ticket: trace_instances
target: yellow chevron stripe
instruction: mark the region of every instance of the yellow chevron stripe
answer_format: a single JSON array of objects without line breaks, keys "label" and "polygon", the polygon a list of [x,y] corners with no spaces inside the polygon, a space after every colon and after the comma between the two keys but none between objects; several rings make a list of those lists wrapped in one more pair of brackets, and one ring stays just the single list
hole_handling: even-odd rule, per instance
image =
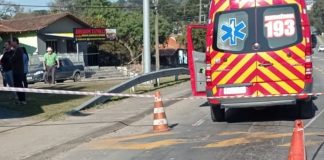
[{"label": "yellow chevron stripe", "polygon": [[[284,81],[280,81],[278,82],[274,82],[272,83],[276,83],[283,88],[286,92],[290,93],[294,93],[297,91],[295,90],[289,85]],[[265,80],[264,80],[260,77],[258,77],[258,82],[265,82]],[[272,72],[271,72],[270,76],[271,75],[278,78],[276,75],[272,74]],[[273,77],[266,75],[271,79],[273,79]],[[258,83],[261,84],[265,84],[263,83]]]},{"label": "yellow chevron stripe", "polygon": [[305,82],[301,80],[294,80],[296,81],[292,81],[300,87],[303,88],[305,87]]},{"label": "yellow chevron stripe", "polygon": [[260,83],[261,86],[271,94],[281,94],[279,92],[268,83]]},{"label": "yellow chevron stripe", "polygon": [[224,53],[223,52],[219,52],[212,58],[211,62],[211,66],[214,66],[216,62],[216,59],[220,58],[224,56]]},{"label": "yellow chevron stripe", "polygon": [[300,12],[302,13],[302,8],[300,4],[301,3],[299,3],[295,0],[285,0],[286,3],[291,4],[297,4],[299,7]]},{"label": "yellow chevron stripe", "polygon": [[222,5],[222,6],[218,8],[215,12],[216,13],[222,11],[224,11],[230,4],[229,0],[226,0]]},{"label": "yellow chevron stripe", "polygon": [[[288,62],[290,65],[295,64],[299,64],[296,60],[292,58],[288,59],[288,60],[287,59],[286,53],[281,50],[279,51],[274,52],[283,59],[284,59],[288,61],[290,62]],[[305,68],[302,66],[292,66],[302,74],[304,75],[305,73]]]},{"label": "yellow chevron stripe", "polygon": [[[230,55],[228,59],[227,58],[227,62],[225,62],[216,70],[225,70],[228,66],[229,65],[239,56],[237,55],[232,55],[234,54]],[[212,81],[213,81],[223,72],[219,71],[219,72],[213,71],[212,76]]]},{"label": "yellow chevron stripe", "polygon": [[302,43],[302,45],[306,46],[306,38],[304,37],[301,43]]},{"label": "yellow chevron stripe", "polygon": [[214,95],[215,94],[217,93],[217,87],[215,87],[217,86],[213,87],[212,91]]},{"label": "yellow chevron stripe", "polygon": [[298,48],[297,46],[293,46],[293,47],[288,48],[301,58],[304,59],[305,57],[305,52]]},{"label": "yellow chevron stripe", "polygon": [[[254,63],[250,66],[248,67],[250,68],[246,69],[246,71],[234,82],[237,83],[243,83],[244,80],[255,70],[256,70],[256,63]],[[252,79],[252,82],[255,82],[256,81],[256,77]]]},{"label": "yellow chevron stripe", "polygon": [[[271,81],[281,81],[281,79],[276,75],[268,69],[266,68],[262,68],[264,69],[260,69],[260,72],[264,73],[268,78],[270,78]],[[258,75],[257,80],[259,82],[264,82],[264,80],[260,77]]]},{"label": "yellow chevron stripe", "polygon": [[226,84],[232,77],[233,76],[240,70],[238,69],[241,69],[248,61],[249,60],[255,55],[252,54],[248,54],[244,56],[243,59],[240,60],[238,64],[236,64],[224,78],[219,82],[217,83],[220,84]]},{"label": "yellow chevron stripe", "polygon": [[277,61],[267,54],[260,54],[260,56],[267,60],[268,60],[274,64],[273,67],[277,68],[278,70],[291,79],[299,79],[296,75],[291,72]]},{"label": "yellow chevron stripe", "polygon": [[279,81],[281,82],[274,82],[276,83],[280,86],[286,91],[291,94],[293,93],[297,93],[297,91],[284,81]]},{"label": "yellow chevron stripe", "polygon": [[[258,81],[259,82],[264,82],[265,80],[260,77],[257,77]],[[262,93],[261,92],[257,90],[257,94],[258,96],[262,96],[264,94]],[[260,84],[261,83],[259,83],[259,84]]]},{"label": "yellow chevron stripe", "polygon": [[240,9],[245,5],[248,3],[250,3],[250,1],[240,1],[239,6]]},{"label": "yellow chevron stripe", "polygon": [[258,91],[258,96],[263,96],[264,94],[262,92]]},{"label": "yellow chevron stripe", "polygon": [[257,96],[258,95],[258,91],[256,91],[251,95],[253,96]]},{"label": "yellow chevron stripe", "polygon": [[273,0],[263,0],[270,5],[273,5]]}]

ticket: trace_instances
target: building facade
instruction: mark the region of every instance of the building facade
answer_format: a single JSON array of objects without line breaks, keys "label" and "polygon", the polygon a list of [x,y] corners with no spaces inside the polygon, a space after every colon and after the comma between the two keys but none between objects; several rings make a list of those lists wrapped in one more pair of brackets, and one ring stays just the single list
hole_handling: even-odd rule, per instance
[{"label": "building facade", "polygon": [[87,58],[86,56],[88,48],[88,43],[84,42],[78,43],[74,41],[73,32],[74,28],[90,28],[90,26],[76,17],[68,13],[61,13],[59,14],[55,14],[40,16],[24,18],[25,19],[19,19],[0,21],[0,30],[1,44],[15,37],[19,39],[21,46],[26,48],[28,53],[32,58],[32,63],[38,64],[41,59],[46,52],[46,47],[52,47],[55,52],[60,56],[65,57],[69,57],[74,62],[78,61],[87,65]]}]

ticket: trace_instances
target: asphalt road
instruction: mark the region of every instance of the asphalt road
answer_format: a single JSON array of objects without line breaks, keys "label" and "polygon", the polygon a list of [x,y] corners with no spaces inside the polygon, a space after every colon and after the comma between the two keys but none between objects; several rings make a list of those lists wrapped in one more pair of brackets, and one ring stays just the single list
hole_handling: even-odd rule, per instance
[{"label": "asphalt road", "polygon": [[[148,116],[137,122],[127,127],[110,134],[94,139],[71,150],[53,157],[54,160],[88,160],[92,159],[101,160],[202,160],[208,159],[227,160],[282,160],[287,159],[294,121],[297,117],[297,106],[280,106],[269,108],[263,110],[245,109],[231,109],[227,111],[227,122],[216,123],[211,121],[209,109],[204,100],[184,100],[167,106],[166,111],[169,124],[173,129],[169,132],[157,134],[152,133],[152,116]],[[323,96],[314,101],[317,110],[315,119],[304,120],[305,125],[308,125],[305,131],[307,156],[309,160],[320,160],[324,159],[324,115],[319,115],[324,108],[324,96]],[[316,53],[313,55],[314,61],[314,73],[315,79],[314,92],[324,92],[324,53]]]}]

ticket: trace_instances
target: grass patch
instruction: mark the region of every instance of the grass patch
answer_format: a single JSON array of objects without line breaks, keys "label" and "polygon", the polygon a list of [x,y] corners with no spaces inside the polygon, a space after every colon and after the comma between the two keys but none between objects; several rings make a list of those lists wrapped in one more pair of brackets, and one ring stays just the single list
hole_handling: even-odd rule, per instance
[{"label": "grass patch", "polygon": [[[10,110],[16,111],[22,114],[21,117],[32,117],[38,119],[45,120],[49,119],[56,120],[62,118],[64,114],[70,111],[74,108],[80,105],[86,101],[92,98],[92,96],[85,96],[63,95],[42,94],[34,93],[26,93],[27,101],[28,105],[15,105],[13,101],[9,101],[9,92],[0,92],[0,106]],[[61,90],[82,91],[104,91],[122,82],[122,80],[116,80],[114,81],[96,81],[73,83],[61,83],[51,86],[40,83],[35,84],[30,86],[30,88],[47,89]],[[136,92],[134,93],[141,94],[146,93],[152,91],[184,82],[189,80],[189,76],[179,76],[179,80],[176,82],[174,77],[160,78],[160,87],[155,87],[152,85],[140,85],[136,87]],[[111,101],[117,101],[123,99],[123,97],[113,97]]]},{"label": "grass patch", "polygon": [[151,85],[147,85],[143,84],[144,85],[139,85],[136,87],[135,88],[135,93],[138,94],[142,94],[153,91],[158,90],[162,88],[168,87],[171,86],[185,82],[189,80],[190,79],[188,75],[183,75],[179,76],[177,81],[176,82],[175,77],[166,77],[160,78],[160,85],[158,86]]},{"label": "grass patch", "polygon": [[[13,101],[9,101],[9,96],[8,92],[0,92],[0,106],[12,110],[22,113],[22,116],[29,117],[31,116],[38,119],[56,119],[61,117],[61,116],[75,107],[90,99],[90,96],[85,96],[63,95],[42,94],[34,93],[26,93],[27,105],[15,105]],[[50,86],[39,83],[31,86],[31,88],[46,89],[62,90],[83,91],[102,91],[114,86],[120,83],[122,81],[97,81],[95,82],[91,82],[69,83],[64,83],[58,84],[54,86]]]}]

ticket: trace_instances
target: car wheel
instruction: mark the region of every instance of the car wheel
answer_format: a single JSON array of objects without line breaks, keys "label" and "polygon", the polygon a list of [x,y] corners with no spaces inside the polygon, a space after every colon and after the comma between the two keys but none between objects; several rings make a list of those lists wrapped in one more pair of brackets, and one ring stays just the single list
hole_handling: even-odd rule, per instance
[{"label": "car wheel", "polygon": [[225,121],[225,109],[223,109],[219,106],[221,105],[212,105],[210,106],[211,112],[211,118],[213,122],[220,122]]},{"label": "car wheel", "polygon": [[308,100],[306,101],[299,101],[298,104],[299,114],[299,118],[304,119],[309,119],[315,116],[315,107],[313,101],[314,100]]},{"label": "car wheel", "polygon": [[77,71],[74,75],[74,79],[73,77],[74,82],[78,82],[81,81],[81,74],[78,72]]}]

